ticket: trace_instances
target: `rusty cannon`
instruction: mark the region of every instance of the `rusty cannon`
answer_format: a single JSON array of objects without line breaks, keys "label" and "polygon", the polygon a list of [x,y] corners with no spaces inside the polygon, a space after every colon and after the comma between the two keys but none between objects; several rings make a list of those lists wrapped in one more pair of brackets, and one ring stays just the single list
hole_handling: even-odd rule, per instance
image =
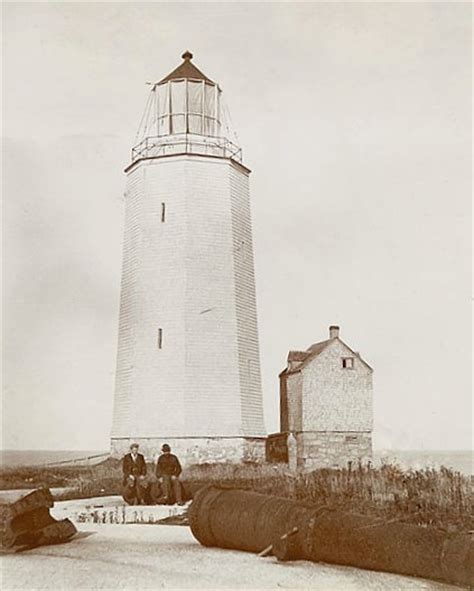
[{"label": "rusty cannon", "polygon": [[278,497],[240,490],[209,486],[197,491],[189,512],[189,521],[193,535],[204,546],[243,550],[262,554],[271,553],[281,560],[301,559],[432,579],[468,587],[474,585],[473,561],[474,557],[472,537],[468,534],[449,535],[442,530],[397,522],[384,522],[380,519],[330,509]]},{"label": "rusty cannon", "polygon": [[73,523],[68,519],[57,521],[50,515],[49,510],[54,504],[50,489],[38,489],[33,491],[17,492],[3,495],[0,501],[0,553],[7,553],[38,546],[67,542],[77,531]]}]

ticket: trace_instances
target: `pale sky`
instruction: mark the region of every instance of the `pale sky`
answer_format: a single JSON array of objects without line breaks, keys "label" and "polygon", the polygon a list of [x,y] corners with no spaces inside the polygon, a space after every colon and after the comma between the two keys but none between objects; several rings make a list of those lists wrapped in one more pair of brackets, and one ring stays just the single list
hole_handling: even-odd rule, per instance
[{"label": "pale sky", "polygon": [[266,425],[268,432],[278,431],[278,378],[289,349],[301,349],[326,338],[329,324],[341,325],[341,337],[375,369],[375,444],[381,448],[464,449],[471,446],[471,162],[471,9],[470,3],[87,3],[6,3],[4,9],[4,299],[3,449],[107,449],[110,436],[118,323],[125,178],[124,172],[149,89],[145,82],[161,79],[180,63],[183,50],[192,50],[195,64],[222,87],[244,152],[244,162],[250,169],[259,328]]}]

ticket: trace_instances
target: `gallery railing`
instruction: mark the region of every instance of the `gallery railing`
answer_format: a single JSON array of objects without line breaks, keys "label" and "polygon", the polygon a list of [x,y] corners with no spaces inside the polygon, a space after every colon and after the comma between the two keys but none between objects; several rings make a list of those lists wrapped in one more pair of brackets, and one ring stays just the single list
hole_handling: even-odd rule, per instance
[{"label": "gallery railing", "polygon": [[131,157],[132,163],[140,159],[167,155],[187,153],[192,154],[216,156],[232,159],[242,163],[242,149],[226,138],[207,136],[200,136],[188,134],[174,134],[172,135],[149,137],[143,139],[140,143],[133,147]]}]

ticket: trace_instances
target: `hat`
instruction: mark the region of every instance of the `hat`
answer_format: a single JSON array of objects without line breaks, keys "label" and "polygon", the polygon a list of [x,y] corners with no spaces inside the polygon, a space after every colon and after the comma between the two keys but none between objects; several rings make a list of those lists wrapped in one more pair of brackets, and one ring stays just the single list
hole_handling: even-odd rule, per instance
[{"label": "hat", "polygon": [[130,449],[134,449],[134,448],[138,449],[139,448],[139,444],[137,443],[133,443],[130,445]]},{"label": "hat", "polygon": [[165,443],[164,445],[163,443],[162,450],[164,452],[170,452],[171,450],[170,446],[169,445]]}]

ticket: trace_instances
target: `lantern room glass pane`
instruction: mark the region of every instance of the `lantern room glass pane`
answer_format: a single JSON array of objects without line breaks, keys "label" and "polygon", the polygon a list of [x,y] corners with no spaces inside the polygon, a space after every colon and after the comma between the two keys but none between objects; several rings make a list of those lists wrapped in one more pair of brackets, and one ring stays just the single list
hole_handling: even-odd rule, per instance
[{"label": "lantern room glass pane", "polygon": [[216,91],[215,87],[207,84],[205,84],[205,93],[204,110],[204,114],[211,117],[216,117],[215,110],[215,99]]},{"label": "lantern room glass pane", "polygon": [[158,90],[158,106],[159,114],[162,115],[169,113],[169,97],[168,88],[169,88],[168,84],[157,86]]},{"label": "lantern room glass pane", "polygon": [[188,114],[188,129],[189,133],[202,134],[202,117],[199,115],[190,114],[189,116]]},{"label": "lantern room glass pane", "polygon": [[171,83],[171,107],[172,113],[186,113],[186,84],[185,80],[180,82],[175,82]]},{"label": "lantern room glass pane", "polygon": [[204,121],[204,135],[214,136],[218,134],[216,134],[216,129],[215,120],[205,116]]},{"label": "lantern room glass pane", "polygon": [[172,133],[176,134],[181,133],[186,133],[186,129],[185,116],[184,114],[180,115],[172,115]]},{"label": "lantern room glass pane", "polygon": [[158,121],[158,135],[165,135],[170,133],[169,126],[169,118],[170,117],[166,116],[164,117],[160,117]]},{"label": "lantern room glass pane", "polygon": [[188,79],[188,112],[193,113],[202,113],[202,90],[203,84],[199,82],[194,82]]}]

